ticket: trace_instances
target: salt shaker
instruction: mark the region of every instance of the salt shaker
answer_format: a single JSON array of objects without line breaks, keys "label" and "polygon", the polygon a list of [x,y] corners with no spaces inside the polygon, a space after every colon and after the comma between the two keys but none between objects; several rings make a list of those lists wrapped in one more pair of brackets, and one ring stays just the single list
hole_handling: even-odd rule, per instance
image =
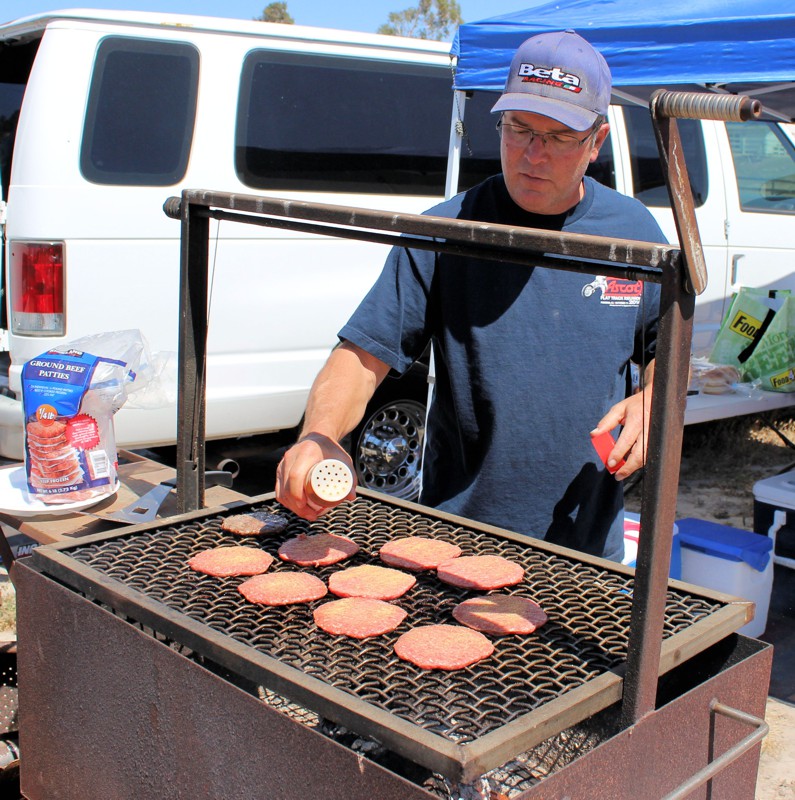
[{"label": "salt shaker", "polygon": [[305,486],[307,496],[314,504],[325,507],[330,507],[337,504],[347,497],[353,486],[353,476],[349,467],[342,461],[335,459],[325,459],[314,465],[307,475]]}]

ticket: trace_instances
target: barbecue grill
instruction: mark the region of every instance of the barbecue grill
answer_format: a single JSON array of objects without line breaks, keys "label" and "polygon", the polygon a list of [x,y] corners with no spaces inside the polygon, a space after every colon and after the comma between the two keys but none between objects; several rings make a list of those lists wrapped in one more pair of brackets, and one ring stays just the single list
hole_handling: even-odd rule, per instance
[{"label": "barbecue grill", "polygon": [[[683,247],[671,247],[372,212],[209,192],[186,192],[166,210],[183,221],[178,477],[181,514],[168,520],[37,549],[13,569],[19,598],[22,790],[32,800],[40,798],[321,798],[325,800],[598,798],[752,798],[772,655],[770,647],[733,633],[750,619],[753,604],[667,579],[686,385],[693,293],[704,287],[703,263],[673,116],[687,109],[674,102],[656,123]],[[240,580],[196,575],[186,562],[198,549],[241,541],[220,531],[223,515],[276,507],[271,494],[231,508],[203,509],[203,393],[208,219],[212,217],[385,242],[397,231],[432,249],[475,249],[486,257],[585,272],[601,273],[662,283],[660,339],[637,571],[522,536],[365,491],[312,524],[294,517],[280,535],[253,543],[275,554],[282,541],[299,533],[332,532],[351,536],[362,548],[345,566],[377,562],[380,545],[397,536],[431,535],[456,543],[468,554],[500,554],[525,567],[525,580],[507,591],[534,598],[550,616],[547,624],[530,637],[500,637],[491,658],[455,673],[422,670],[397,659],[392,650],[398,632],[363,641],[330,636],[313,626],[312,604],[275,609],[250,606],[235,589]],[[409,612],[404,626],[451,621],[451,608],[472,593],[441,583],[433,573],[421,573],[416,587],[396,602]],[[742,102],[718,97],[721,113],[741,116]],[[312,570],[326,579],[339,565]]]},{"label": "barbecue grill", "polygon": [[[300,533],[329,532],[351,536],[361,551],[343,563],[311,570],[325,580],[337,568],[379,562],[378,549],[390,539],[405,535],[428,535],[458,544],[466,554],[501,555],[525,567],[523,583],[504,591],[532,597],[548,612],[549,622],[530,637],[498,637],[494,656],[463,671],[426,671],[398,659],[391,649],[406,626],[451,621],[452,608],[473,593],[441,582],[433,572],[419,574],[417,586],[396,602],[409,613],[406,622],[394,633],[362,641],[332,636],[314,626],[311,610],[328,599],[275,609],[250,605],[236,589],[243,578],[216,578],[193,572],[186,563],[196,551],[242,541],[220,529],[226,514],[277,508],[271,494],[243,506],[188,513],[159,524],[96,535],[70,543],[37,548],[24,563],[19,607],[33,608],[19,632],[20,642],[42,643],[42,625],[50,642],[40,654],[27,653],[37,676],[37,694],[23,705],[26,767],[34,770],[39,753],[46,760],[60,750],[93,752],[99,739],[133,754],[152,733],[125,727],[141,697],[125,698],[129,655],[122,650],[121,683],[103,702],[106,661],[116,662],[117,627],[134,625],[144,651],[166,649],[158,658],[174,657],[175,650],[199,673],[212,673],[214,697],[245,691],[292,724],[323,734],[321,748],[359,742],[351,757],[387,758],[402,780],[413,780],[417,797],[451,798],[463,786],[491,785],[507,797],[534,797],[526,792],[567,756],[565,747],[590,748],[618,732],[615,705],[619,700],[629,640],[634,574],[629,568],[362,490],[355,502],[337,507],[314,524],[289,515],[289,528],[274,537],[244,541],[275,555],[281,542]],[[660,672],[666,674],[715,646],[724,654],[726,635],[749,620],[752,603],[671,581],[667,594]],[[81,785],[77,794],[30,793],[29,797],[142,797],[141,788],[111,789],[93,775],[94,795]],[[248,752],[248,714],[234,716],[239,752]],[[189,706],[203,708],[205,696],[194,691],[194,675],[176,694],[190,694]],[[167,717],[162,698],[143,704],[157,709],[155,728]],[[121,705],[112,736],[103,730],[109,720],[97,721]],[[370,784],[346,797],[381,797]],[[262,756],[278,763],[278,752],[270,742]],[[63,716],[63,725],[47,712],[54,706]],[[85,614],[98,618],[84,633]],[[296,569],[278,560],[272,570]],[[41,775],[69,772],[49,766]],[[185,712],[177,706],[167,712],[178,716]],[[317,758],[317,742],[309,751]]]}]

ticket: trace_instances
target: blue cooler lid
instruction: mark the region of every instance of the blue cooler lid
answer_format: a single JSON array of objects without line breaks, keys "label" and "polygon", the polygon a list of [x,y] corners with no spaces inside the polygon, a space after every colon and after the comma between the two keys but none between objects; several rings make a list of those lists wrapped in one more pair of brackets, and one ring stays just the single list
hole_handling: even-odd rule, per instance
[{"label": "blue cooler lid", "polygon": [[770,553],[773,547],[773,541],[770,537],[704,520],[693,518],[686,518],[677,521],[681,545],[695,549],[731,561],[742,561],[760,572],[766,568],[771,558]]}]

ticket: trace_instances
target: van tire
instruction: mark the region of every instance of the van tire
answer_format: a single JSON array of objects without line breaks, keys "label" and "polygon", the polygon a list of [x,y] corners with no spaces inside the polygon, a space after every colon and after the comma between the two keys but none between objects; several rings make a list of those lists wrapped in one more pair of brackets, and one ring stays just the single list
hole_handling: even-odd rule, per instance
[{"label": "van tire", "polygon": [[421,376],[407,376],[399,380],[387,379],[374,395],[362,421],[349,437],[349,450],[356,472],[359,486],[405,500],[418,499],[421,483],[422,452],[425,430],[427,383]]}]

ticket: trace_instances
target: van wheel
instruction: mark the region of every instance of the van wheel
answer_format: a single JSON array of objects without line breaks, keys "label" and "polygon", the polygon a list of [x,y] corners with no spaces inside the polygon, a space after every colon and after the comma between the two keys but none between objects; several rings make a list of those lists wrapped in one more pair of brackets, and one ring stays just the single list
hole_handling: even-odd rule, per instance
[{"label": "van wheel", "polygon": [[421,463],[425,426],[426,404],[405,397],[403,392],[403,397],[387,400],[377,395],[360,426],[350,436],[350,450],[358,480],[359,486],[386,494],[400,499],[413,500],[418,499],[421,483]]}]

